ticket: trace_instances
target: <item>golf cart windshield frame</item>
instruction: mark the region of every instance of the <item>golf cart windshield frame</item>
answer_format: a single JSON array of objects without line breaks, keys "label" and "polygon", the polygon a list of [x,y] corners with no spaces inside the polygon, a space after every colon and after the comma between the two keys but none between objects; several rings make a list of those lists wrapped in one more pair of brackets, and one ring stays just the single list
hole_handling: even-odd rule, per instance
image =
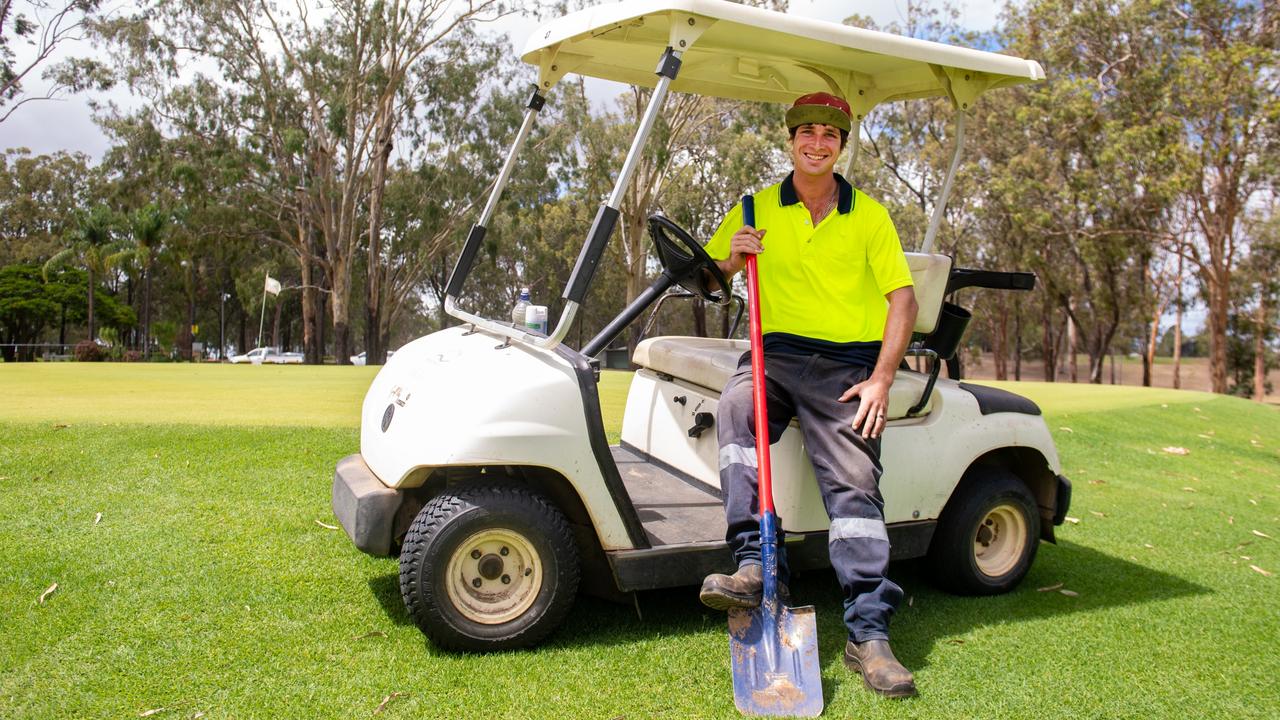
[{"label": "golf cart windshield frame", "polygon": [[[445,309],[451,316],[498,335],[549,350],[562,343],[584,299],[620,214],[621,203],[668,92],[675,91],[741,100],[788,103],[804,93],[828,91],[849,99],[854,113],[855,133],[864,116],[881,101],[946,96],[957,112],[954,156],[920,250],[930,252],[957,169],[963,144],[965,111],[987,89],[1043,80],[1045,72],[1033,61],[788,15],[718,0],[636,0],[584,9],[538,27],[522,54],[523,61],[539,66],[539,81],[532,91],[522,123],[477,222],[473,225],[447,285]],[[568,72],[654,88],[612,191],[598,211],[562,296],[566,303],[558,321],[546,336],[462,310],[458,300],[518,156],[545,101],[545,94]]]}]

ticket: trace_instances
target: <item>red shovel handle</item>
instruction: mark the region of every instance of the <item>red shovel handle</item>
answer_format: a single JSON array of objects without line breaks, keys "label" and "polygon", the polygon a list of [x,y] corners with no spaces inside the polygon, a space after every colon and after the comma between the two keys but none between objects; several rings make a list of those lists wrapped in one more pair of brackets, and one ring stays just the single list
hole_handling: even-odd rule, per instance
[{"label": "red shovel handle", "polygon": [[[757,257],[749,253],[746,257],[746,271],[748,295],[749,330],[751,357],[753,399],[760,508],[761,514],[774,512],[772,492],[769,436],[767,412],[765,372],[760,309]],[[753,196],[748,195],[742,199],[744,224],[755,227]]]}]

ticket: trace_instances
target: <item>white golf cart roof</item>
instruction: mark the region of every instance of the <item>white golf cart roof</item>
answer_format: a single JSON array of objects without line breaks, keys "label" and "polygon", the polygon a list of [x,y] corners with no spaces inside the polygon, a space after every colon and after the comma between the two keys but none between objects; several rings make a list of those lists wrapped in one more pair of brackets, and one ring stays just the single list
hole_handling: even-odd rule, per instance
[{"label": "white golf cart roof", "polygon": [[670,90],[733,99],[790,104],[799,95],[822,90],[846,97],[860,117],[881,101],[949,95],[964,109],[984,90],[1045,79],[1044,71],[1036,61],[948,45],[785,14],[718,0],[630,0],[584,9],[546,23],[534,32],[521,55],[524,61],[540,67],[540,87],[546,91],[568,72],[648,87],[656,86],[655,62],[667,45],[683,54],[680,73]]}]

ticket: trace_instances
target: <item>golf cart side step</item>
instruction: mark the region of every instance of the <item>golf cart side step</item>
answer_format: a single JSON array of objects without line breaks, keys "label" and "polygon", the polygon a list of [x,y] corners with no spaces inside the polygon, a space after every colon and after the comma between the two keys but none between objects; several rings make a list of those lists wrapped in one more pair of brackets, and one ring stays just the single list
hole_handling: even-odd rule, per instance
[{"label": "golf cart side step", "polygon": [[611,451],[620,475],[651,545],[655,547],[670,545],[724,541],[727,526],[724,516],[722,501],[715,490],[641,453],[626,447],[612,446]]}]

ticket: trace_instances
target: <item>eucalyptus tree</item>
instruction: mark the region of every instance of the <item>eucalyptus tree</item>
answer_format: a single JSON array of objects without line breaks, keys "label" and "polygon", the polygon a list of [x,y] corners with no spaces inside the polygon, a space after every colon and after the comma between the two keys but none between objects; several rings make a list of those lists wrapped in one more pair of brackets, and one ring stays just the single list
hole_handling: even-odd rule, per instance
[{"label": "eucalyptus tree", "polygon": [[[57,61],[52,60],[69,46],[84,38],[90,25],[100,16],[103,0],[0,0],[0,125],[20,107],[29,102],[54,99],[66,93],[89,89],[108,89],[113,83],[112,75],[102,61],[87,57],[71,57]],[[43,94],[28,93],[23,83],[38,70],[46,84]],[[28,46],[20,58],[14,51],[14,45],[19,43]]]},{"label": "eucalyptus tree", "polygon": [[1185,245],[1187,257],[1197,270],[1208,307],[1211,389],[1220,393],[1228,392],[1227,341],[1230,307],[1235,291],[1235,272],[1248,247],[1240,223],[1251,202],[1267,193],[1275,194],[1280,167],[1280,21],[1274,3],[1257,0],[1185,0],[1161,5],[1162,30],[1180,42],[1172,74],[1171,101],[1185,128],[1181,136],[1186,182],[1184,195],[1196,228]]},{"label": "eucalyptus tree", "polygon": [[19,262],[43,262],[62,248],[63,237],[73,228],[77,211],[98,201],[101,187],[97,169],[89,167],[89,157],[81,153],[58,152],[48,155],[33,156],[25,149],[13,149],[0,154],[0,264]]}]

